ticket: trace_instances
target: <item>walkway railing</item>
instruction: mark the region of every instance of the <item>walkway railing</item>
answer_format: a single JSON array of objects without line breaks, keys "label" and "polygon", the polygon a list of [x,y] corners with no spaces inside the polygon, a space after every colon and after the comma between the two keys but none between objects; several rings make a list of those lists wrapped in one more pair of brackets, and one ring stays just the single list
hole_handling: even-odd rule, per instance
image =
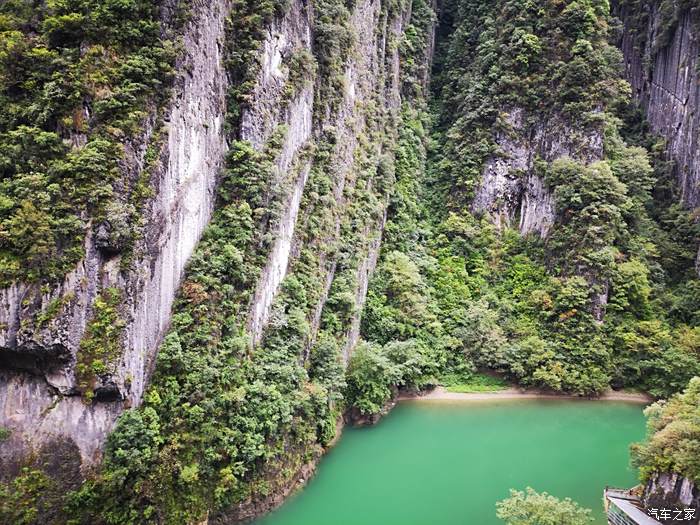
[{"label": "walkway railing", "polygon": [[609,524],[614,525],[660,525],[660,522],[649,516],[645,512],[638,496],[632,490],[611,488],[607,487],[604,492],[605,509],[606,509]]}]

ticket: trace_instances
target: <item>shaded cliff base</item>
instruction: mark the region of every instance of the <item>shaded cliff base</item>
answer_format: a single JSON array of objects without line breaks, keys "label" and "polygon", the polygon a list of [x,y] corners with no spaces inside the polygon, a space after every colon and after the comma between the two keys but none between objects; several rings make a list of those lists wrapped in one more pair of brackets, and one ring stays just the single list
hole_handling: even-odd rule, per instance
[{"label": "shaded cliff base", "polygon": [[0,439],[0,516],[7,523],[38,523],[49,525],[66,523],[68,516],[65,509],[66,495],[76,491],[83,481],[81,469],[81,455],[78,447],[71,439],[57,438],[49,439],[39,448],[35,450],[25,449],[25,454],[19,458],[14,447],[2,447],[8,445],[12,437],[5,434],[4,439]]},{"label": "shaded cliff base", "polygon": [[[700,521],[700,516],[697,511],[700,510],[700,488],[695,485],[692,481],[678,474],[673,474],[664,473],[654,475],[647,483],[644,488],[642,500],[644,504],[647,508],[668,509],[696,509],[695,519],[685,521],[690,525],[697,525]],[[662,523],[672,523],[673,520],[662,520]]]}]

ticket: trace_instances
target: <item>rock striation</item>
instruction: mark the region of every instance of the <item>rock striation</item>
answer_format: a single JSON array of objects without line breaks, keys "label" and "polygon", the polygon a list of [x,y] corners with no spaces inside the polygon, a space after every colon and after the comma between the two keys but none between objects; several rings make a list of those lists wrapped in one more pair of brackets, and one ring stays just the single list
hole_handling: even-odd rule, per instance
[{"label": "rock striation", "polygon": [[[190,5],[191,17],[182,34],[182,52],[177,65],[178,74],[170,101],[160,120],[156,110],[146,119],[140,139],[125,145],[125,159],[121,165],[125,181],[135,181],[144,174],[147,148],[158,148],[158,160],[147,175],[152,196],[145,201],[142,211],[142,230],[134,248],[133,260],[127,264],[124,257],[100,241],[105,225],[91,225],[87,235],[84,260],[55,288],[19,283],[0,291],[0,426],[11,430],[11,438],[0,446],[0,460],[8,461],[58,438],[74,442],[87,465],[99,459],[101,446],[116,417],[126,407],[140,403],[157,348],[169,324],[170,310],[187,261],[211,216],[217,179],[227,150],[224,123],[228,83],[222,53],[229,2],[197,0]],[[75,375],[84,334],[94,314],[96,300],[107,289],[118,290],[121,300],[118,310],[125,327],[117,344],[121,350],[105,372],[95,379],[93,404],[84,402]],[[163,16],[167,18],[168,6],[163,6]]]},{"label": "rock striation", "polygon": [[527,113],[522,108],[510,108],[502,113],[500,129],[494,136],[499,152],[487,160],[471,207],[473,212],[487,216],[497,227],[517,227],[522,235],[535,234],[545,239],[555,221],[555,209],[553,196],[537,169],[536,160],[550,163],[559,158],[571,158],[588,164],[603,157],[602,130],[594,129],[575,130],[558,115],[538,116],[535,122],[529,121]]},{"label": "rock striation", "polygon": [[[0,466],[17,467],[23,459],[39,451],[45,456],[57,442],[76,452],[84,472],[99,462],[104,442],[120,413],[141,403],[185,268],[213,212],[218,181],[231,139],[246,141],[261,152],[271,140],[280,142],[265,197],[274,218],[261,227],[266,240],[263,265],[244,308],[252,344],[260,344],[274,316],[275,303],[284,281],[312,252],[321,291],[308,315],[312,345],[333,287],[350,285],[352,302],[347,332],[340,335],[346,360],[356,343],[367,286],[378,257],[393,175],[377,168],[395,140],[402,99],[400,41],[411,16],[411,5],[395,8],[379,0],[355,1],[347,24],[354,43],[343,60],[339,88],[329,103],[324,73],[316,70],[293,86],[292,58],[317,54],[315,36],[318,24],[313,3],[295,0],[266,29],[255,74],[235,138],[225,127],[229,81],[225,65],[227,43],[227,18],[232,9],[228,0],[194,1],[190,8],[190,17],[182,32],[182,49],[170,103],[161,112],[153,107],[139,139],[125,145],[126,154],[122,166],[125,195],[136,180],[146,177],[150,193],[142,207],[140,232],[130,258],[113,236],[114,223],[89,225],[83,261],[55,287],[18,283],[0,292],[0,427],[10,429],[10,437],[0,444]],[[105,369],[93,377],[89,398],[80,378],[86,340],[108,292],[119,298],[114,323],[123,327]],[[332,188],[323,201],[327,211],[320,227],[312,204],[319,188],[307,188],[315,173],[327,174]],[[242,517],[274,503],[254,501],[237,509]],[[149,167],[146,158],[155,147],[158,153],[155,166]],[[312,153],[322,147],[328,151],[322,162]],[[343,240],[353,238],[352,246],[342,246]],[[162,16],[168,19],[167,1]]]},{"label": "rock striation", "polygon": [[632,87],[634,96],[645,110],[647,120],[652,130],[666,138],[668,155],[675,163],[675,170],[683,203],[692,208],[700,206],[700,34],[690,12],[681,13],[674,27],[664,27],[658,2],[652,2],[646,17],[641,19],[642,27],[639,17],[632,17],[627,9],[619,8],[618,16],[622,19],[624,27],[621,42],[627,78]]},{"label": "rock striation", "polygon": [[[667,156],[675,163],[673,167],[679,190],[681,202],[689,209],[700,207],[700,23],[696,20],[700,16],[689,9],[674,13],[672,21],[665,20],[660,1],[649,2],[649,9],[641,16],[623,5],[617,7],[616,11],[623,24],[623,29],[620,44],[624,56],[626,76],[632,87],[633,95],[644,110],[651,130],[665,138]],[[696,260],[696,270],[700,275],[700,251]]]}]

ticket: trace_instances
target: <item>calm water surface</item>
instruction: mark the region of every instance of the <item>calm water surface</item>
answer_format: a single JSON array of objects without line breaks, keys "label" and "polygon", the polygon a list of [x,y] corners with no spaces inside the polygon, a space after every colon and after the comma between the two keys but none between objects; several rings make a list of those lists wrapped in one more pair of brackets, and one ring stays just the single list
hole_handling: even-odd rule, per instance
[{"label": "calm water surface", "polygon": [[321,461],[316,475],[307,486],[277,511],[258,521],[255,525],[503,525],[495,516],[495,502],[508,496],[510,488],[523,489],[527,486],[562,497],[567,496],[594,510],[597,524],[603,524],[602,491],[606,485],[626,487],[636,484],[636,474],[629,466],[628,444],[643,437],[645,428],[641,405],[616,402],[541,400],[518,400],[512,401],[456,402],[402,402],[376,427],[345,430],[341,440]]}]

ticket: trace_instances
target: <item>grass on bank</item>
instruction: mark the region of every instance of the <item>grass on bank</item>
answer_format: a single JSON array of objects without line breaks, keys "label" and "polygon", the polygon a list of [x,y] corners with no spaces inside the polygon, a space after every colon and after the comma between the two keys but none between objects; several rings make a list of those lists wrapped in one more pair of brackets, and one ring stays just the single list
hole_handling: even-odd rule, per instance
[{"label": "grass on bank", "polygon": [[442,385],[448,392],[457,393],[474,393],[495,392],[507,389],[510,385],[504,380],[500,378],[484,374],[476,373],[469,375],[449,374],[442,377],[440,381]]}]

